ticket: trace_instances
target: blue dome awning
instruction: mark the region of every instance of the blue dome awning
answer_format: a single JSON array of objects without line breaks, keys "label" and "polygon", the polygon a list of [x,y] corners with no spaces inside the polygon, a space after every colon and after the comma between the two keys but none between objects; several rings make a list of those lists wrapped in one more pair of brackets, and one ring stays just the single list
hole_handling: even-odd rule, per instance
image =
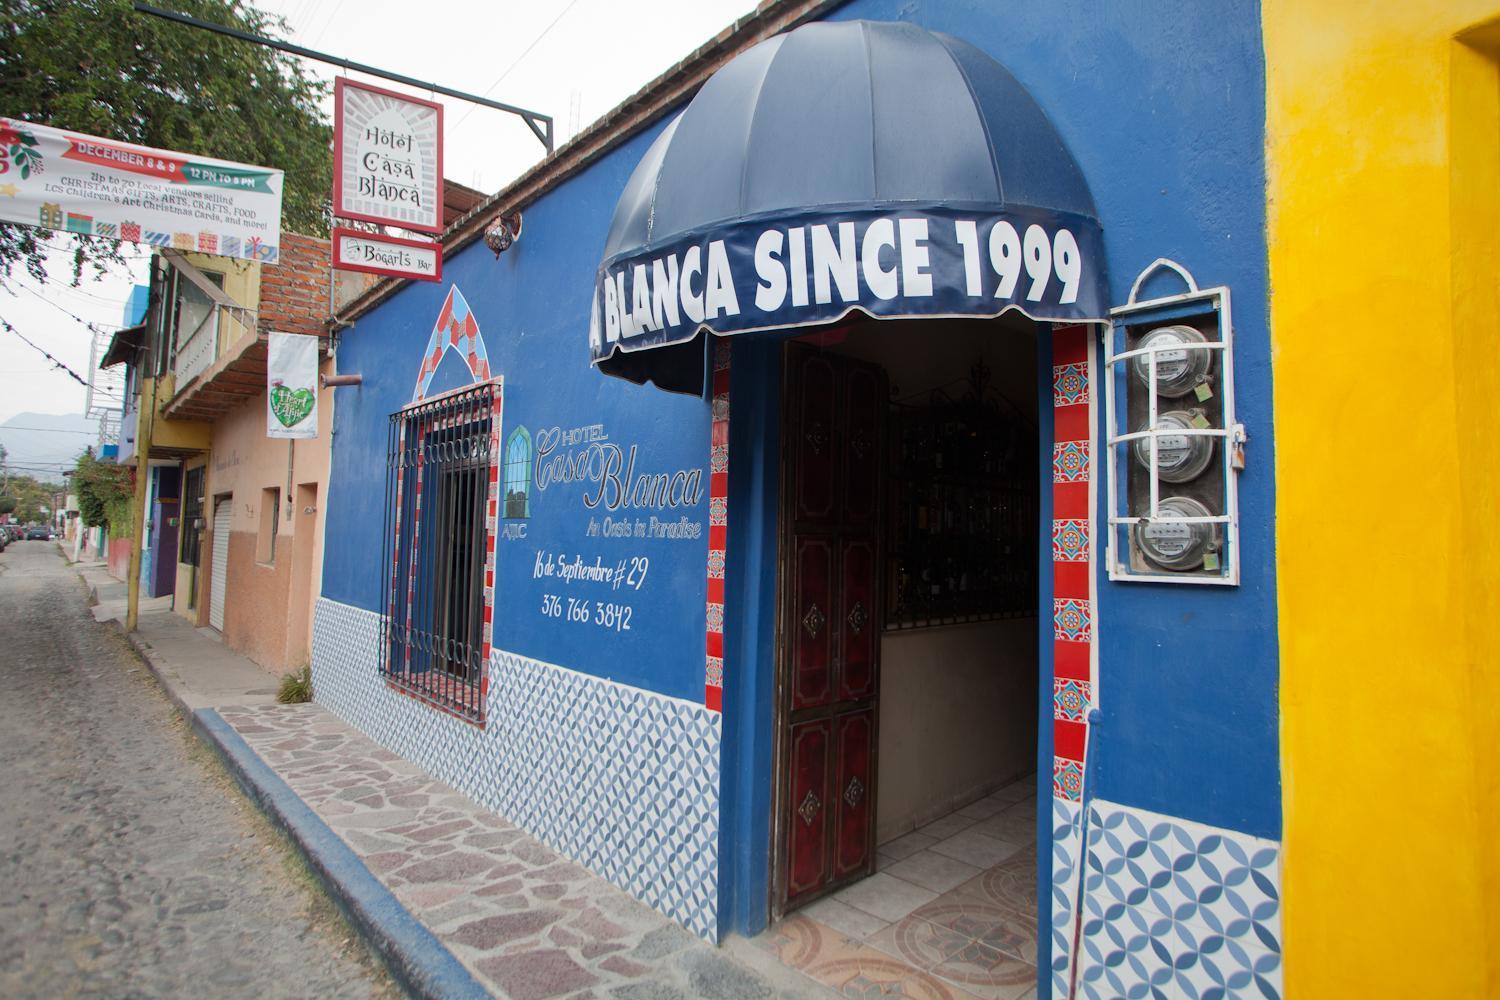
[{"label": "blue dome awning", "polygon": [[902,22],[812,22],[747,49],[714,74],[646,152],[619,199],[595,282],[590,335],[592,360],[608,373],[681,391],[702,391],[702,330],[724,335],[827,323],[857,308],[875,317],[991,317],[1015,308],[1038,320],[1105,321],[1107,309],[1099,222],[1084,176],[1040,106],[1000,64],[967,42]]}]

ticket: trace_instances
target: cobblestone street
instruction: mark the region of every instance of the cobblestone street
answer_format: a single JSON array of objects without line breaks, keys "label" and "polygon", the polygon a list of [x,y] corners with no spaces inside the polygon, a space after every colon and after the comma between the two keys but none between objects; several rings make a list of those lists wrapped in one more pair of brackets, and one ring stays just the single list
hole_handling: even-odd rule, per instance
[{"label": "cobblestone street", "polygon": [[112,997],[390,997],[397,993],[286,845],[240,794],[213,756],[199,744],[120,637],[91,619],[82,587],[53,544],[16,542],[0,555],[0,823],[0,993],[7,997],[107,996]]}]

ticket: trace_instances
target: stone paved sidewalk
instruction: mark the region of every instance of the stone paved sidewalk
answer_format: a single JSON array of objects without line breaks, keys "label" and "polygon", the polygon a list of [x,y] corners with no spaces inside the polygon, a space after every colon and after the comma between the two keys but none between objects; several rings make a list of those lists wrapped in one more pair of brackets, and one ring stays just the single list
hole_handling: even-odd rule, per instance
[{"label": "stone paved sidewalk", "polygon": [[402,904],[494,993],[522,1000],[541,997],[711,998],[815,997],[831,993],[755,948],[714,948],[608,882],[560,856],[512,824],[380,746],[316,705],[220,707],[220,714],[273,770],[347,843]]}]

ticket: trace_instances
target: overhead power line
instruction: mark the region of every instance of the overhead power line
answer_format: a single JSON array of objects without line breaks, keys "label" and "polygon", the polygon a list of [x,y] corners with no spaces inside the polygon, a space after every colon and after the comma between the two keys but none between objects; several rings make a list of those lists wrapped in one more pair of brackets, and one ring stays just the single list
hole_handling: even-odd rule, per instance
[{"label": "overhead power line", "polygon": [[[579,0],[572,0],[532,41],[520,54],[489,86],[483,93],[487,96],[517,68],[524,60],[576,4]],[[472,115],[475,109],[471,107],[452,128],[456,131]]]},{"label": "overhead power line", "polygon": [[60,428],[48,428],[29,426],[12,425],[0,424],[0,433],[14,430],[35,432],[58,433],[89,435],[97,435],[97,429],[79,430]]},{"label": "overhead power line", "polygon": [[115,331],[104,328],[99,324],[86,320],[26,285],[21,285],[21,287],[42,301],[68,316],[94,333],[111,337]]},{"label": "overhead power line", "polygon": [[332,25],[338,13],[344,4],[345,0],[339,0],[325,22],[322,28],[312,40],[312,45],[317,45]]},{"label": "overhead power line", "polygon": [[60,369],[86,388],[89,386],[89,382],[60,360],[22,334],[12,325],[2,317],[0,317],[0,325],[52,362],[55,368]]}]

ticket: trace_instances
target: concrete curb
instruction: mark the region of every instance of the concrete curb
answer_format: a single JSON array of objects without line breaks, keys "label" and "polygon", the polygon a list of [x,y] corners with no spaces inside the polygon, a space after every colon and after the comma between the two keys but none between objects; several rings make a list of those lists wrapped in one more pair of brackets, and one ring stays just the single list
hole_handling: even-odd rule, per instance
[{"label": "concrete curb", "polygon": [[123,623],[116,619],[106,623],[123,637],[154,678],[161,689],[185,717],[191,718],[193,710],[163,674],[160,666],[152,654],[152,648],[137,633],[124,631]]},{"label": "concrete curb", "polygon": [[290,838],[354,926],[381,957],[395,979],[413,996],[424,998],[487,998],[491,995],[426,927],[416,920],[331,829],[295,793],[215,710],[206,708],[190,713],[192,728],[221,758],[244,791]]}]

